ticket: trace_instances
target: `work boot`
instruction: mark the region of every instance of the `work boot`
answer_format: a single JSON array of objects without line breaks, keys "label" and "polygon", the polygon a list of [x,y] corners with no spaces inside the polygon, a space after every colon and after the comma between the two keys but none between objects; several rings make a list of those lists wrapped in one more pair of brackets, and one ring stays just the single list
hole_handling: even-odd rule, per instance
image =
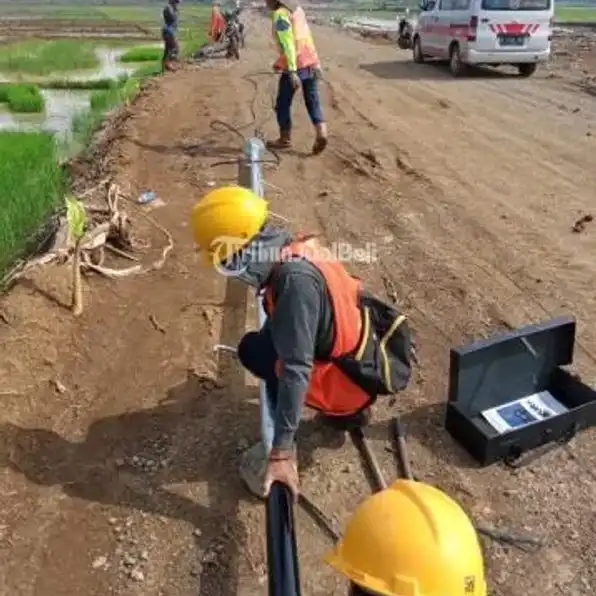
[{"label": "work boot", "polygon": [[316,135],[316,139],[312,149],[313,155],[317,155],[323,152],[327,146],[328,142],[327,130],[326,123],[323,122],[315,125]]},{"label": "work boot", "polygon": [[280,131],[280,135],[278,139],[274,141],[268,141],[266,144],[266,148],[274,150],[281,150],[289,148],[291,145],[291,135],[290,131]]},{"label": "work boot", "polygon": [[252,495],[260,499],[265,499],[264,488],[264,483],[267,464],[267,454],[263,443],[259,442],[245,451],[242,457],[239,471],[240,477],[246,487]]}]

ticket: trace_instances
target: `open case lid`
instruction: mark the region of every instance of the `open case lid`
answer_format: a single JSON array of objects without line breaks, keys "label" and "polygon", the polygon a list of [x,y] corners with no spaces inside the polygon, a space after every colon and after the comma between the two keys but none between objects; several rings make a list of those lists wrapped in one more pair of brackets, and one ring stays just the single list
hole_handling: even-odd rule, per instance
[{"label": "open case lid", "polygon": [[469,416],[473,416],[486,409],[535,393],[547,387],[552,371],[557,367],[572,364],[576,329],[576,321],[571,317],[561,317],[537,324],[531,325],[486,339],[479,340],[458,348],[450,349],[449,401],[456,402],[459,408]]}]

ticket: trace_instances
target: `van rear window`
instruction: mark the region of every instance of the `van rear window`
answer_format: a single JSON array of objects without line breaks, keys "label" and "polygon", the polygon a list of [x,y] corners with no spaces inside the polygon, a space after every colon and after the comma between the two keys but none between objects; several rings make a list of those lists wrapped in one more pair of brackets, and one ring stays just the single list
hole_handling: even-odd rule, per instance
[{"label": "van rear window", "polygon": [[552,0],[482,0],[481,8],[484,10],[503,11],[525,11],[546,10],[550,9]]}]

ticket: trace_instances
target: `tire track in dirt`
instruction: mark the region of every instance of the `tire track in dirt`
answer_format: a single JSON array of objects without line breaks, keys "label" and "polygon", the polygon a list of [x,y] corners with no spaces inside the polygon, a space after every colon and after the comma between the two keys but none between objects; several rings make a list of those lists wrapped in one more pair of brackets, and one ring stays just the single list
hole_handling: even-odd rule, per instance
[{"label": "tire track in dirt", "polygon": [[[544,198],[542,198],[541,212],[545,211],[549,221],[543,223],[545,216],[541,213],[537,215],[531,202],[527,208],[521,209],[517,203],[513,209],[512,202],[504,192],[501,198],[502,187],[494,188],[493,177],[464,177],[455,169],[445,172],[452,175],[446,180],[451,188],[443,183],[444,178],[434,178],[436,189],[444,195],[456,185],[461,190],[444,200],[438,209],[435,201],[431,201],[427,216],[442,220],[437,222],[439,228],[451,228],[453,236],[461,236],[462,223],[465,222],[467,230],[477,228],[476,239],[478,246],[475,250],[480,251],[489,263],[506,263],[511,265],[505,269],[515,273],[516,281],[509,283],[521,284],[523,276],[519,276],[520,272],[532,270],[530,278],[540,284],[546,281],[546,285],[551,292],[553,288],[552,272],[556,265],[569,271],[569,264],[573,263],[579,269],[574,279],[572,288],[565,287],[566,294],[572,293],[577,302],[573,304],[579,309],[578,316],[583,319],[587,318],[596,305],[592,299],[584,310],[581,302],[588,299],[585,290],[594,274],[586,278],[586,260],[569,250],[570,246],[576,244],[573,237],[568,236],[569,227],[562,225],[552,217],[548,217],[554,209],[544,207]],[[521,211],[527,218],[528,224],[525,229],[515,229],[516,235],[522,232],[526,257],[535,256],[530,263],[520,263],[519,245],[510,247],[503,246],[499,239],[511,232],[511,221]],[[474,213],[470,218],[463,203],[472,204],[478,195],[491,196],[491,204],[496,200],[503,206],[495,213],[487,212],[486,217],[493,220],[483,225],[479,225]],[[387,103],[370,112],[380,121],[390,121],[399,125],[400,131],[391,135],[385,133],[385,138],[398,137],[406,147],[416,147],[420,138],[425,138],[421,132],[411,138],[403,134],[402,126],[403,120],[392,120],[390,112],[385,108],[393,104]],[[564,208],[568,208],[571,201],[580,212],[579,206],[585,208],[585,190],[582,183],[589,179],[590,189],[596,180],[588,175],[589,170],[583,168],[581,179],[573,173],[574,182],[572,187],[573,193],[565,195]],[[548,269],[544,268],[544,255],[531,255],[536,252],[532,247],[547,246],[554,241],[558,243],[564,256],[556,263],[546,262]],[[362,89],[355,89],[355,85],[342,80],[341,87],[344,91],[344,103],[356,100],[359,106],[365,105],[368,99],[361,93]],[[488,145],[473,145],[482,139],[483,132],[477,138],[468,136],[468,129],[462,131],[466,136],[466,144],[470,150],[467,155],[473,155],[482,149],[488,149]],[[490,154],[487,150],[486,163],[498,164],[497,168],[499,175],[502,170],[504,154],[496,150],[497,156],[493,158],[494,150]],[[440,154],[444,152],[431,149],[431,145],[426,145],[428,158],[424,162],[434,164],[441,161]],[[568,299],[564,301],[560,298],[553,300],[544,291],[543,298],[550,302],[550,308],[556,310],[571,302]],[[582,239],[582,246],[584,250],[596,245],[593,239]],[[451,134],[443,136],[443,144],[453,143],[455,137],[452,129]],[[536,283],[527,284],[527,280],[523,280],[525,289],[534,290]],[[512,177],[519,169],[517,161],[511,170]],[[448,155],[455,153],[467,154],[460,147]],[[445,115],[443,125],[445,129],[448,125],[450,119]],[[557,177],[562,167],[551,169]],[[552,204],[561,205],[562,200],[556,200],[553,196]],[[576,166],[563,161],[561,165],[571,168]],[[554,221],[557,226],[555,236],[552,225],[547,225]],[[550,187],[549,196],[558,189]],[[494,242],[487,243],[485,240],[488,235]],[[557,184],[557,178],[553,178],[552,187]],[[537,193],[533,192],[537,204],[539,201]],[[463,195],[464,199],[459,199],[457,195]],[[378,143],[378,134],[374,140]],[[450,214],[455,210],[454,217]],[[525,152],[532,154],[529,149]],[[400,154],[398,148],[395,153]],[[456,125],[461,124],[457,120]],[[423,194],[421,200],[425,200]]]}]

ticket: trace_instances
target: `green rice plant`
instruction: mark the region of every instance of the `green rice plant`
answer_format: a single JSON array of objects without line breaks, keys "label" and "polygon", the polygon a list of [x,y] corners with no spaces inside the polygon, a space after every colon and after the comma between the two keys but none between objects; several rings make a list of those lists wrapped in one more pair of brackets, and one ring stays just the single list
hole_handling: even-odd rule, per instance
[{"label": "green rice plant", "polygon": [[0,211],[0,274],[6,271],[11,264],[26,250],[30,238],[60,201],[64,190],[64,180],[56,158],[56,147],[53,137],[48,133],[1,132],[0,137],[0,189],[2,189],[2,207]]},{"label": "green rice plant", "polygon": [[101,124],[103,119],[103,113],[99,111],[89,110],[84,112],[80,112],[75,115],[72,122],[72,131],[75,142],[86,147],[91,141],[95,132],[97,131]]},{"label": "green rice plant", "polygon": [[55,40],[51,41],[30,40],[21,42],[0,46],[0,72],[18,72],[31,75],[46,75],[56,72],[62,72],[83,69],[90,69],[98,66],[98,59],[95,53],[96,44],[90,41],[72,40]]},{"label": "green rice plant", "polygon": [[90,79],[86,80],[60,79],[44,81],[39,83],[40,87],[48,89],[63,90],[97,90],[117,88],[123,84],[127,79],[129,75],[123,75],[117,78]]},{"label": "green rice plant", "polygon": [[159,75],[162,71],[162,67],[160,62],[153,63],[147,64],[136,69],[132,75],[133,78],[140,79]]},{"label": "green rice plant", "polygon": [[143,46],[137,46],[139,47],[134,47],[125,52],[120,58],[121,62],[125,63],[134,62],[150,62],[160,60],[163,54],[163,50],[159,47]]},{"label": "green rice plant", "polygon": [[72,126],[72,131],[76,142],[87,146],[91,141],[95,132],[99,129],[106,114],[120,104],[128,103],[134,99],[140,89],[142,81],[147,78],[161,73],[161,63],[154,63],[145,65],[136,70],[132,76],[122,80],[118,87],[114,88],[93,90],[90,97],[90,110],[75,115]]},{"label": "green rice plant", "polygon": [[110,109],[116,105],[119,101],[119,95],[120,97],[119,89],[111,89],[97,90],[93,92],[90,97],[90,107],[92,111],[98,111],[102,112]]},{"label": "green rice plant", "polygon": [[119,104],[124,102],[128,102],[134,98],[140,87],[139,79],[135,78],[130,78],[119,87],[105,90],[97,90],[92,93],[90,99],[90,106],[92,111],[97,111],[104,112],[113,108]]},{"label": "green rice plant", "polygon": [[0,103],[6,103],[11,111],[19,113],[38,113],[44,111],[44,99],[37,85],[29,83],[0,83]]}]

